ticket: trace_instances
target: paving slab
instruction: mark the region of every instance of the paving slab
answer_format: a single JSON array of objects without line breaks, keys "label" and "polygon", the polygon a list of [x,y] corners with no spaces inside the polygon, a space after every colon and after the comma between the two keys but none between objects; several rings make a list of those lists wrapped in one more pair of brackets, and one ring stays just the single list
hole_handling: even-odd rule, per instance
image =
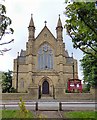
[{"label": "paving slab", "polygon": [[60,112],[56,111],[36,111],[35,115],[36,113],[36,116],[44,118],[57,118],[58,120],[58,118],[62,119],[62,115],[61,117]]}]

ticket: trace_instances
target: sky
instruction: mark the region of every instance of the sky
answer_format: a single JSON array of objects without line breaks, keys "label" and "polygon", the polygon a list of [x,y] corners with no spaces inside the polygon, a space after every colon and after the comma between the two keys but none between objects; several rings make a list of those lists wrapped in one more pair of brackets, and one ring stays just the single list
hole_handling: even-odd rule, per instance
[{"label": "sky", "polygon": [[[65,4],[64,0],[5,0],[5,2],[1,2],[6,6],[7,13],[7,17],[8,16],[11,18],[12,22],[11,26],[14,30],[14,34],[12,35],[7,35],[2,39],[7,40],[14,39],[14,42],[8,45],[0,46],[1,50],[3,46],[3,48],[11,48],[11,50],[5,53],[4,53],[3,57],[1,54],[0,57],[0,71],[4,71],[13,70],[13,58],[14,60],[17,56],[17,52],[20,52],[22,48],[23,49],[25,50],[26,48],[26,43],[28,40],[28,28],[31,17],[31,14],[33,14],[33,18],[35,27],[35,35],[36,37],[43,28],[45,24],[44,21],[47,21],[47,26],[54,36],[56,37],[56,30],[55,30],[57,25],[59,14],[63,25],[63,28],[65,24],[66,17],[64,13],[66,4]],[[73,46],[72,42],[70,38],[67,34],[65,28],[64,28],[63,33],[63,41],[64,41],[66,46],[66,50],[68,50],[69,55],[72,56],[72,52],[74,57],[78,62],[78,73],[79,79],[82,79],[82,72],[79,59],[82,59],[83,53],[79,50],[74,49]]]}]

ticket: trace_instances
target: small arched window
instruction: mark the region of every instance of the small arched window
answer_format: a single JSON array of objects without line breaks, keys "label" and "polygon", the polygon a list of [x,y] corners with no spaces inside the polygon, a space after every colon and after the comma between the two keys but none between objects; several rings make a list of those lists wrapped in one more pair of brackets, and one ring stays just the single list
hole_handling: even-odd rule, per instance
[{"label": "small arched window", "polygon": [[20,87],[23,88],[24,88],[24,80],[22,78],[20,82]]},{"label": "small arched window", "polygon": [[38,51],[38,69],[53,69],[53,52],[51,47],[46,43],[42,45],[41,45]]}]

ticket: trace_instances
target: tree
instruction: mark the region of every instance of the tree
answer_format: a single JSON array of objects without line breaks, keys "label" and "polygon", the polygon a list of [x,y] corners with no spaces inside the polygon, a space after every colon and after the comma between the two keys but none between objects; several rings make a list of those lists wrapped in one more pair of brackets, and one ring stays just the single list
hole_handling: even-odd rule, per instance
[{"label": "tree", "polygon": [[[14,41],[13,39],[5,42],[3,42],[3,36],[6,34],[13,34],[14,30],[11,28],[8,27],[10,26],[12,22],[10,18],[6,16],[6,7],[2,4],[0,4],[0,44],[1,46],[7,44],[8,44]],[[10,50],[11,49],[6,49],[8,48],[4,49],[0,49],[0,55],[3,55],[3,53]],[[1,40],[2,40],[2,41],[1,42]]]},{"label": "tree", "polygon": [[91,86],[95,88],[97,85],[97,64],[96,60],[92,57],[91,58],[90,54],[86,54],[88,55],[85,55],[81,61],[81,66],[83,67],[84,81],[86,84],[87,82],[87,87],[91,87]]},{"label": "tree", "polygon": [[1,85],[2,87],[2,91],[3,93],[8,92],[10,92],[10,90],[12,86],[12,71],[7,70],[9,71],[7,72],[3,72],[2,75],[2,81]]},{"label": "tree", "polygon": [[73,43],[74,48],[78,48],[82,51],[84,52],[84,56],[82,60],[81,59],[81,64],[83,68],[84,79],[86,83],[87,81],[89,86],[97,87],[97,55],[97,9],[95,7],[95,3],[93,2],[87,2],[87,0],[81,0],[84,2],[73,2],[68,4],[66,8],[65,14],[67,15],[67,18],[65,26],[68,34],[71,38]]},{"label": "tree", "polygon": [[67,17],[66,23],[65,25],[67,32],[72,39],[73,44],[74,48],[78,48],[84,52],[84,53],[89,54],[95,58],[96,60],[97,58],[97,53],[96,55],[97,51],[97,9],[95,9],[95,3],[93,2],[85,2],[87,0],[83,0],[84,2],[74,2],[68,5],[67,5],[65,13]]}]

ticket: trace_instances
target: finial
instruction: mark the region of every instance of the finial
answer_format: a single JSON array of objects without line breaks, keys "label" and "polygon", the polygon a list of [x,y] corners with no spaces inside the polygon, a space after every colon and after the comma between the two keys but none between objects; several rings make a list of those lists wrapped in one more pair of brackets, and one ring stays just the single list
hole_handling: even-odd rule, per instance
[{"label": "finial", "polygon": [[33,16],[33,14],[31,14],[30,23],[29,22],[29,27],[34,27]]},{"label": "finial", "polygon": [[31,14],[31,17],[33,17],[33,14]]},{"label": "finial", "polygon": [[19,52],[17,52],[17,56],[19,56]]},{"label": "finial", "polygon": [[72,59],[73,57],[73,52],[72,54]]},{"label": "finial", "polygon": [[59,16],[60,18],[60,13]]},{"label": "finial", "polygon": [[45,23],[45,27],[47,22],[47,21],[43,22]]}]

